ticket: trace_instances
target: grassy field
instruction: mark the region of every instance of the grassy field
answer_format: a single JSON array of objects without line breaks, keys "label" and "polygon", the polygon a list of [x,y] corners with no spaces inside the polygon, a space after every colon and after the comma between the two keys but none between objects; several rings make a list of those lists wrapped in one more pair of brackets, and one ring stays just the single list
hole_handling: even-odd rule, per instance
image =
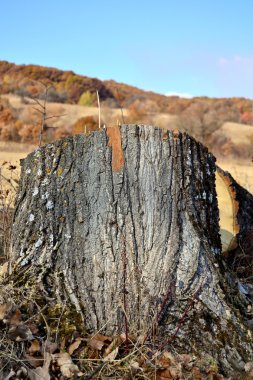
[{"label": "grassy field", "polygon": [[0,141],[0,166],[2,169],[2,174],[7,174],[7,169],[8,165],[3,165],[4,162],[8,162],[7,163],[12,165],[17,166],[17,170],[19,174],[20,168],[20,160],[24,158],[37,147],[33,145],[16,143],[12,142],[6,142]]},{"label": "grassy field", "polygon": [[241,144],[246,145],[244,146],[251,145],[252,147],[253,137],[253,127],[250,125],[243,124],[239,123],[227,122],[222,125],[223,126],[219,129],[218,133],[230,139],[233,144],[237,144],[237,145]]},{"label": "grassy field", "polygon": [[224,170],[229,172],[239,184],[245,188],[250,192],[253,194],[253,162],[248,161],[244,160],[226,160],[222,159],[224,160],[217,161],[217,165],[221,167]]},{"label": "grassy field", "polygon": [[[60,116],[50,119],[50,127],[62,127],[69,126],[73,125],[76,121],[83,117],[88,116],[98,116],[98,107],[83,106],[74,104],[65,104],[49,102],[47,104],[47,117],[56,116]],[[36,123],[38,121],[39,115],[33,107],[34,107],[32,100],[27,99],[31,104],[27,104],[23,103],[20,97],[10,94],[5,95],[1,95],[1,97],[7,99],[12,107],[15,109],[19,116],[18,118],[23,122],[27,123],[32,122]],[[101,107],[101,113],[102,121],[107,124],[116,124],[118,119],[121,121],[121,109],[109,109],[105,107]],[[125,116],[127,116],[127,110],[123,110]]]}]

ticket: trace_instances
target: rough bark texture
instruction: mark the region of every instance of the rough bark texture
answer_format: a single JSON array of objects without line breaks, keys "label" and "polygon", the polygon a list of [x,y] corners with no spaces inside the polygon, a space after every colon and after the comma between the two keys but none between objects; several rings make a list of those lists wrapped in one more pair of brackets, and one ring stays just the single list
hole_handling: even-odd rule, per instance
[{"label": "rough bark texture", "polygon": [[[249,360],[252,354],[251,332],[246,324],[246,317],[243,312],[250,303],[245,294],[240,294],[235,278],[226,271],[221,261],[218,213],[215,185],[215,159],[203,146],[185,134],[169,132],[165,137],[160,129],[149,126],[123,125],[120,130],[114,129],[107,134],[106,130],[88,135],[78,135],[40,148],[23,160],[21,182],[15,211],[13,233],[13,258],[17,265],[16,273],[20,273],[31,281],[37,281],[47,294],[59,303],[68,299],[80,313],[87,327],[94,331],[101,329],[108,333],[125,330],[124,315],[127,315],[129,332],[146,334],[155,321],[159,328],[159,333],[180,349],[208,353],[219,360],[225,372],[243,368],[245,362]],[[116,162],[118,154],[121,162]]]}]

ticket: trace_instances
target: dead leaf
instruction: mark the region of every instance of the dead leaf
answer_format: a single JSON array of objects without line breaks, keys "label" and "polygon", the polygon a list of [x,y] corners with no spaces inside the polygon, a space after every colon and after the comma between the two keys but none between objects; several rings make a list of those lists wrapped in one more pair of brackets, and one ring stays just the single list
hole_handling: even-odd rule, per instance
[{"label": "dead leaf", "polygon": [[172,363],[170,358],[168,358],[164,356],[163,356],[157,360],[157,364],[161,367],[165,369],[170,367]]},{"label": "dead leaf", "polygon": [[116,348],[103,358],[103,361],[111,362],[116,359],[117,355],[118,355],[119,347],[116,347]]},{"label": "dead leaf", "polygon": [[196,360],[197,359],[193,356],[188,354],[181,354],[178,356],[179,360],[186,369],[191,369],[193,367],[194,363]]},{"label": "dead leaf", "polygon": [[97,334],[91,338],[88,342],[88,345],[93,349],[98,350],[102,350],[102,349],[106,343],[108,343],[112,341],[112,338],[107,336],[99,335],[101,334]]},{"label": "dead leaf", "polygon": [[125,335],[124,337],[122,333],[122,337],[120,336],[118,336],[114,337],[112,341],[108,347],[106,348],[104,356],[106,357],[107,356],[118,347],[125,341]]},{"label": "dead leaf", "polygon": [[36,339],[31,342],[31,345],[28,349],[28,353],[32,355],[33,354],[41,351],[41,349],[40,342]]},{"label": "dead leaf", "polygon": [[78,366],[73,363],[69,353],[65,352],[63,353],[58,353],[53,355],[53,359],[55,360],[57,364],[60,368],[62,375],[68,378],[72,378],[75,373],[79,376],[82,376],[83,374],[84,373],[80,372]]},{"label": "dead leaf", "polygon": [[170,360],[171,361],[171,365],[176,365],[177,361],[173,355],[169,352],[165,351],[163,354],[163,357]]},{"label": "dead leaf", "polygon": [[58,344],[54,342],[52,342],[48,340],[47,339],[45,346],[45,351],[52,354],[58,349]]},{"label": "dead leaf", "polygon": [[28,375],[30,380],[50,380],[51,377],[49,373],[49,368],[51,363],[52,357],[50,353],[45,352],[44,357],[44,362],[43,367],[39,367],[33,370],[29,369],[28,371]]},{"label": "dead leaf", "polygon": [[4,264],[0,266],[0,276],[3,277],[8,273],[8,262],[4,263]]},{"label": "dead leaf", "polygon": [[37,334],[39,330],[36,324],[32,322],[28,322],[27,324],[26,322],[27,327],[31,330],[32,334]]},{"label": "dead leaf", "polygon": [[130,367],[134,369],[135,370],[141,369],[140,368],[140,366],[138,362],[134,360],[133,359],[130,363]]},{"label": "dead leaf", "polygon": [[80,337],[79,337],[68,347],[68,351],[71,356],[75,350],[79,347],[82,341]]},{"label": "dead leaf", "polygon": [[1,304],[0,307],[0,320],[4,320],[7,315],[9,312],[12,306],[10,303],[3,303],[5,304]]},{"label": "dead leaf", "polygon": [[22,324],[19,324],[21,325],[11,327],[8,332],[8,335],[11,340],[20,341],[29,341],[34,339],[34,337],[30,330],[26,325]]},{"label": "dead leaf", "polygon": [[182,373],[181,366],[180,364],[176,366],[171,366],[169,369],[171,375],[173,379],[182,379]]},{"label": "dead leaf", "polygon": [[27,354],[25,354],[24,357],[32,366],[36,368],[38,367],[42,367],[44,362],[44,358],[41,356],[34,356]]},{"label": "dead leaf", "polygon": [[156,380],[173,380],[173,377],[172,377],[170,372],[169,369],[164,369],[166,370],[157,370],[156,375]]},{"label": "dead leaf", "polygon": [[201,373],[199,368],[198,367],[194,367],[192,371],[192,373],[194,380],[202,380],[204,379],[202,374]]},{"label": "dead leaf", "polygon": [[12,315],[10,316],[9,323],[10,326],[16,326],[20,325],[21,321],[21,313],[19,309],[16,309]]}]

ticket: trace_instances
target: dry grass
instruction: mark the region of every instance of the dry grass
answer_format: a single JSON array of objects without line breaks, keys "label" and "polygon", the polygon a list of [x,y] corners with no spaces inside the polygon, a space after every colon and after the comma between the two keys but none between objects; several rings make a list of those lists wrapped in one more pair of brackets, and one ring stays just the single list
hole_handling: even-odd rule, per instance
[{"label": "dry grass", "polygon": [[251,144],[251,140],[253,137],[253,127],[249,125],[239,123],[227,122],[222,125],[223,126],[219,129],[218,133],[223,135],[226,137],[230,138],[233,144],[242,144],[249,145]]},{"label": "dry grass", "polygon": [[8,164],[18,167],[17,168],[16,172],[18,176],[20,173],[20,160],[24,158],[31,152],[36,148],[36,146],[27,144],[16,143],[12,142],[8,142],[0,141],[0,165],[2,168],[2,175],[6,176],[8,179],[10,175],[10,173],[8,169],[8,165],[6,165],[2,166],[4,162],[8,162]]},{"label": "dry grass", "polygon": [[[88,116],[98,116],[98,107],[83,106],[74,104],[67,104],[48,102],[47,105],[47,116],[58,115],[64,115],[64,116],[53,119],[50,120],[50,127],[64,127],[73,125],[76,121],[83,117]],[[35,104],[24,104],[19,96],[9,94],[7,95],[1,95],[2,98],[8,99],[11,105],[17,112],[21,121],[27,123],[36,123],[38,120],[38,114],[33,108]],[[111,109],[104,107],[101,103],[101,117],[107,125],[110,124],[117,124],[117,120],[121,122],[122,117],[121,114],[121,109]],[[124,115],[127,115],[127,110],[123,110]]]},{"label": "dry grass", "polygon": [[222,169],[229,172],[239,184],[245,188],[251,193],[253,194],[253,163],[249,161],[245,160],[228,160],[222,159],[224,160],[218,160],[217,163]]}]

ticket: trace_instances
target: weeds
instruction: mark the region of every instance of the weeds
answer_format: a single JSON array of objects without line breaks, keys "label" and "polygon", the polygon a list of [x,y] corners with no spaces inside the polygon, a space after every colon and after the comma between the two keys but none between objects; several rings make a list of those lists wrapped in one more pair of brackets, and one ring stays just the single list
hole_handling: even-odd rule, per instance
[{"label": "weeds", "polygon": [[17,167],[13,165],[10,162],[4,161],[0,167],[0,264],[2,264],[8,260],[9,258],[10,242],[11,238],[12,218],[13,208],[17,190],[18,180]]}]

